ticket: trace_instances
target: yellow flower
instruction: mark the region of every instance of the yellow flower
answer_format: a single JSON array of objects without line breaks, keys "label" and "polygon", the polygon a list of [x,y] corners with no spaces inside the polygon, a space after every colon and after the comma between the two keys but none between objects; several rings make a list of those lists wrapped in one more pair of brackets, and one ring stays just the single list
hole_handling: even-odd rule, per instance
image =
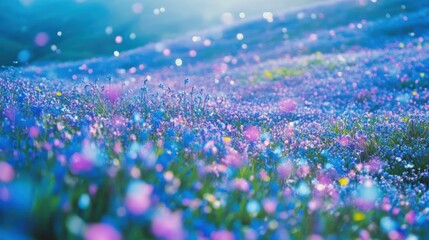
[{"label": "yellow flower", "polygon": [[273,74],[269,71],[267,70],[266,69],[264,73],[267,78],[272,79],[273,78]]},{"label": "yellow flower", "polygon": [[349,182],[349,179],[345,177],[341,178],[339,180],[340,185],[343,186],[347,186]]},{"label": "yellow flower", "polygon": [[364,213],[360,212],[355,212],[353,215],[353,220],[356,221],[361,221],[365,219],[365,217]]},{"label": "yellow flower", "polygon": [[61,95],[62,97],[62,93],[60,92],[56,92],[56,96],[60,97]]}]

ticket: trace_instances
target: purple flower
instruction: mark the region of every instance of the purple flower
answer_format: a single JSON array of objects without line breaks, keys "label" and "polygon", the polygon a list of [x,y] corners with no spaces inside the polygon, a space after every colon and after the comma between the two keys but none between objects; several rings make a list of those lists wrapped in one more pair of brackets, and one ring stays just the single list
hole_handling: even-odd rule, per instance
[{"label": "purple flower", "polygon": [[3,182],[9,182],[13,180],[15,176],[15,171],[13,167],[9,164],[6,162],[0,162],[0,181]]},{"label": "purple flower", "polygon": [[29,136],[32,138],[37,138],[40,132],[39,128],[38,128],[34,126],[32,127],[30,127],[28,131]]},{"label": "purple flower", "polygon": [[169,240],[177,240],[184,239],[186,234],[183,228],[182,220],[182,216],[180,212],[172,212],[168,209],[162,207],[157,213],[153,219],[151,229],[153,234],[158,238]]},{"label": "purple flower", "polygon": [[90,171],[93,167],[94,166],[93,161],[84,155],[80,153],[74,153],[71,158],[70,167],[71,172],[75,174],[81,173]]},{"label": "purple flower", "polygon": [[250,187],[249,183],[244,179],[240,178],[238,178],[233,180],[233,184],[234,188],[239,190],[245,192],[249,191]]},{"label": "purple flower", "polygon": [[295,110],[297,106],[297,104],[295,100],[291,99],[286,99],[278,103],[279,110],[284,113],[289,113]]},{"label": "purple flower", "polygon": [[235,168],[240,168],[243,164],[243,159],[240,154],[236,153],[232,152],[234,153],[229,153],[224,157],[223,162],[228,166],[237,167]]},{"label": "purple flower", "polygon": [[122,94],[122,90],[120,85],[112,85],[105,88],[104,93],[107,99],[113,103],[114,103],[120,98]]},{"label": "purple flower", "polygon": [[151,195],[153,191],[153,186],[145,183],[141,181],[135,181],[131,183],[130,183],[128,187],[125,202],[127,209],[133,214],[137,215],[142,214],[146,212],[150,206],[151,202]]},{"label": "purple flower", "polygon": [[98,223],[96,224],[92,224],[88,226],[85,232],[85,240],[120,240],[122,239],[121,235],[114,227],[109,224],[102,223]]},{"label": "purple flower", "polygon": [[405,220],[410,224],[414,224],[416,221],[416,215],[414,211],[412,210],[408,212],[405,216]]},{"label": "purple flower", "polygon": [[293,163],[290,161],[286,161],[278,166],[277,169],[278,176],[283,179],[287,179],[288,178],[292,175],[294,168]]},{"label": "purple flower", "polygon": [[255,126],[250,126],[244,131],[244,135],[249,141],[254,142],[259,140],[260,138],[261,132],[259,128]]},{"label": "purple flower", "polygon": [[350,137],[348,136],[343,136],[339,138],[338,137],[338,142],[341,146],[346,147],[344,146],[349,146],[350,144]]},{"label": "purple flower", "polygon": [[225,230],[220,230],[222,231],[217,231],[212,233],[210,239],[213,240],[233,240],[235,239],[234,235],[230,232]]},{"label": "purple flower", "polygon": [[263,202],[263,209],[264,209],[266,213],[271,214],[275,212],[277,208],[277,204],[278,204],[276,200],[274,199],[265,199]]}]

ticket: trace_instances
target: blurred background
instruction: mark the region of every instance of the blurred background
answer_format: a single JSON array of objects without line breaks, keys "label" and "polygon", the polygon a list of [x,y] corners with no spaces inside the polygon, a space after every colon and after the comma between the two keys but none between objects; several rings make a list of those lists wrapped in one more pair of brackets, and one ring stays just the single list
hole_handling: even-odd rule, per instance
[{"label": "blurred background", "polygon": [[0,0],[0,65],[15,65],[49,61],[68,61],[94,57],[102,55],[112,55],[116,51],[122,51],[134,48],[165,39],[171,39],[187,33],[223,25],[230,25],[254,17],[262,16],[263,12],[277,12],[313,2],[320,2],[324,0],[219,0],[213,1],[195,0],[34,0]]}]

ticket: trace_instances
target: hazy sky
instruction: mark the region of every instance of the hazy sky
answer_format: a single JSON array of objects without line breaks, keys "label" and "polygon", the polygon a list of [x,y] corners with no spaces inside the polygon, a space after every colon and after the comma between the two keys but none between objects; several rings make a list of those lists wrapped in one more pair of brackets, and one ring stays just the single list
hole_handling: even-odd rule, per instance
[{"label": "hazy sky", "polygon": [[[239,14],[243,13],[248,17],[258,16],[267,11],[279,11],[311,2],[319,2],[323,0],[5,0],[0,2],[1,13],[0,18],[0,46],[3,53],[0,57],[0,64],[10,65],[24,51],[29,54],[29,61],[55,60],[60,61],[92,57],[102,54],[110,54],[115,50],[123,50],[130,49],[167,38],[173,38],[185,33],[212,27],[218,25],[240,20]],[[118,35],[123,39],[119,46],[115,41]],[[36,44],[37,40],[47,40],[46,44]],[[46,39],[41,38],[40,32]],[[57,36],[60,31],[62,36]]]}]

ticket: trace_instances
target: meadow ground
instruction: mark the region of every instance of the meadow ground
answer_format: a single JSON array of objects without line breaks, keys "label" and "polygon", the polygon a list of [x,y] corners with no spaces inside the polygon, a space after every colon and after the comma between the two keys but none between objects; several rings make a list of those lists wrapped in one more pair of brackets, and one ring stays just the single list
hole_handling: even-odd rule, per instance
[{"label": "meadow ground", "polygon": [[77,62],[40,64],[19,68],[4,68],[0,73],[0,214],[0,236],[5,239],[145,239],[149,238],[174,239],[422,239],[429,234],[429,103],[429,28],[429,1],[412,2],[394,1],[347,1],[304,8],[281,14],[264,14],[264,19],[256,19],[223,29],[218,29],[144,47],[112,57],[102,57]]}]

